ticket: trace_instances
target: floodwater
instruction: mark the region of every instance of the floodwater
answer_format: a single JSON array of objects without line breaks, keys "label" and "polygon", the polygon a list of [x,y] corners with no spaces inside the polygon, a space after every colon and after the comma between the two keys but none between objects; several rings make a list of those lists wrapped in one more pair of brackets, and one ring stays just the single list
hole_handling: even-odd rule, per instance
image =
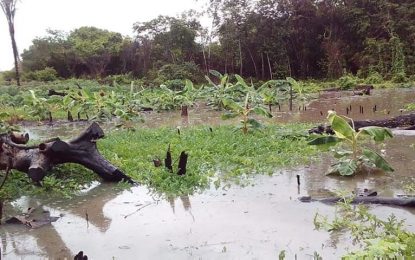
[{"label": "floodwater", "polygon": [[[355,247],[346,233],[331,235],[327,232],[314,230],[313,220],[316,213],[331,216],[335,214],[334,207],[317,202],[303,203],[296,199],[301,196],[325,197],[337,190],[374,189],[382,196],[394,196],[405,194],[404,185],[414,182],[415,176],[412,169],[415,162],[415,131],[404,131],[396,130],[394,138],[387,141],[383,148],[389,161],[395,169],[393,175],[375,172],[351,178],[329,177],[324,175],[330,160],[324,154],[314,164],[295,169],[277,169],[272,176],[254,175],[247,186],[227,185],[217,189],[213,187],[199,194],[165,199],[156,196],[143,186],[134,187],[130,190],[116,190],[113,184],[97,184],[72,199],[36,198],[22,198],[14,202],[4,211],[8,216],[29,207],[40,207],[51,212],[51,216],[61,216],[56,222],[38,229],[30,230],[24,226],[12,225],[3,225],[0,230],[2,259],[70,259],[82,249],[90,259],[276,259],[281,251],[285,249],[287,259],[312,259],[314,252],[318,252],[325,259],[336,259]],[[351,116],[356,119],[384,118],[400,114],[403,105],[415,99],[414,89],[374,91],[371,97],[352,96],[348,93],[322,93],[320,98],[307,104],[307,111],[284,112],[286,107],[282,107],[283,112],[275,112],[276,117],[269,122],[323,122],[325,116],[319,114],[333,108],[339,113],[352,104]],[[223,123],[219,118],[220,114],[201,106],[189,111],[189,121],[182,121],[178,112],[146,114],[145,127],[168,126],[181,126],[201,124],[213,125]],[[86,126],[73,123],[64,125],[31,127],[30,136],[41,139],[58,135],[65,137],[73,136]],[[372,211],[384,218],[392,213],[406,220],[407,229],[415,232],[415,210],[371,205]],[[359,105],[364,107],[364,114],[359,114]],[[297,185],[296,175],[300,175],[301,185]],[[372,112],[375,104],[378,111]]]}]

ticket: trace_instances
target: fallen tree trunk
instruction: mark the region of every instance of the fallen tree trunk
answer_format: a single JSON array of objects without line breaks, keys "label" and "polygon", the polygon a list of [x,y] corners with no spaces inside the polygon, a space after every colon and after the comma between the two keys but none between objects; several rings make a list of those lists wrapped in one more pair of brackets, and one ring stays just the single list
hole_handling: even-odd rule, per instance
[{"label": "fallen tree trunk", "polygon": [[391,128],[402,127],[406,127],[406,128],[410,127],[415,126],[415,114],[409,114],[407,115],[402,115],[395,117],[386,119],[378,120],[368,120],[354,121],[355,129],[357,130],[360,128],[368,126],[375,126]]},{"label": "fallen tree trunk", "polygon": [[[406,130],[415,130],[415,114],[409,114],[407,115],[402,115],[395,117],[386,119],[376,120],[364,120],[354,121],[354,126],[355,130],[359,130],[361,128],[369,126],[374,126],[392,128],[402,127]],[[319,126],[313,128],[309,130],[309,133],[324,134],[322,133],[330,134],[334,134],[330,126],[319,125]]]},{"label": "fallen tree trunk", "polygon": [[[415,207],[415,199],[414,197],[410,197],[394,198],[388,197],[366,196],[357,196],[357,197],[352,198],[351,203],[356,204],[378,204],[394,206],[407,207]],[[302,202],[309,202],[316,201],[328,204],[331,204],[339,202],[343,200],[343,198],[336,197],[330,198],[315,199],[308,196],[305,196],[298,199]]]},{"label": "fallen tree trunk", "polygon": [[52,168],[57,165],[67,163],[77,163],[93,171],[105,180],[110,181],[125,181],[134,183],[130,178],[104,158],[99,152],[96,145],[96,141],[104,137],[104,132],[97,123],[92,123],[86,130],[77,137],[67,142],[63,141],[58,138],[51,139],[34,146],[28,146],[24,144],[18,144],[14,142],[10,134],[6,134],[0,135],[0,170],[13,169],[27,173],[32,180],[36,182],[41,181]]}]

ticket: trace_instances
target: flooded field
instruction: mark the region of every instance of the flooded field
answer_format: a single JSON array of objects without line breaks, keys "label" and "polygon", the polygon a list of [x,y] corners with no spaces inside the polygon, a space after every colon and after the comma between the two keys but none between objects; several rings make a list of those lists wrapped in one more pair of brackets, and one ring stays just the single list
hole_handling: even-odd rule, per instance
[{"label": "flooded field", "polygon": [[[312,259],[315,251],[326,259],[336,259],[355,247],[347,234],[330,235],[327,231],[315,231],[313,220],[316,213],[332,216],[336,213],[333,206],[317,202],[303,203],[296,199],[301,196],[326,197],[336,190],[375,189],[380,196],[394,196],[405,194],[404,185],[415,180],[413,169],[415,161],[415,132],[397,130],[393,139],[387,141],[384,148],[388,160],[395,169],[393,174],[376,173],[350,178],[325,176],[331,157],[323,154],[312,164],[294,169],[276,169],[272,176],[257,175],[252,177],[246,186],[228,185],[218,188],[213,187],[199,194],[174,198],[159,198],[143,186],[134,187],[129,190],[119,191],[111,184],[97,184],[73,199],[39,198],[35,199],[25,197],[16,201],[5,210],[6,216],[30,207],[39,207],[50,212],[52,216],[61,216],[56,222],[38,229],[30,230],[24,226],[3,225],[0,232],[3,247],[1,251],[3,259],[72,259],[75,254],[82,250],[92,259],[277,259],[280,252],[285,249],[288,259]],[[372,96],[353,96],[349,93],[328,92],[321,94],[319,98],[308,103],[306,111],[298,111],[298,104],[295,112],[287,112],[288,106],[281,106],[281,112],[274,112],[275,117],[266,123],[293,122],[324,122],[327,109],[334,109],[340,114],[346,114],[346,107],[353,106],[349,116],[357,120],[385,118],[401,114],[404,104],[415,100],[415,89],[375,90]],[[145,127],[201,125],[214,125],[234,122],[221,120],[219,112],[209,110],[201,105],[189,111],[189,119],[183,122],[179,112],[145,114]],[[58,135],[67,138],[84,129],[87,123],[68,123],[51,126],[26,126],[33,139],[42,139]],[[372,205],[371,210],[384,219],[393,212],[398,218],[406,219],[407,229],[415,232],[414,210]],[[300,175],[301,185],[297,185],[296,175]],[[361,105],[364,109],[364,114],[358,113]],[[114,125],[106,125],[108,131]]]}]

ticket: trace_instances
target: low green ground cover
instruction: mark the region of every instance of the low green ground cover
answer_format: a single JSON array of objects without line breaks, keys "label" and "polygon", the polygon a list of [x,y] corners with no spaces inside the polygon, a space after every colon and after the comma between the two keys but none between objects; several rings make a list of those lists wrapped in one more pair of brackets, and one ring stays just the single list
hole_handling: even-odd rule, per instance
[{"label": "low green ground cover", "polygon": [[[305,135],[307,126],[298,125],[270,126],[246,135],[235,131],[233,126],[205,127],[194,127],[181,129],[179,134],[177,129],[168,128],[150,129],[140,129],[134,132],[128,131],[122,131],[111,133],[108,138],[99,142],[100,149],[107,158],[111,158],[114,163],[119,166],[135,180],[168,194],[192,193],[206,188],[213,180],[217,186],[222,182],[226,182],[230,180],[241,182],[244,176],[257,173],[264,174],[272,174],[288,167],[307,164],[316,152],[314,148],[307,146]],[[182,151],[186,151],[189,155],[187,174],[183,176],[178,176],[169,172],[163,167],[156,168],[153,163],[153,159],[157,158],[164,159],[168,145],[170,145],[174,162]]]},{"label": "low green ground cover", "polygon": [[[157,193],[164,195],[174,195],[189,194],[201,191],[213,184],[218,187],[230,183],[244,184],[244,177],[254,174],[273,174],[290,167],[307,164],[318,151],[313,147],[308,145],[305,135],[308,125],[297,125],[273,126],[265,127],[260,130],[244,135],[231,126],[207,127],[194,127],[181,129],[169,128],[159,128],[155,129],[141,128],[135,131],[119,130],[109,133],[106,138],[98,142],[99,148],[103,155],[139,183],[147,186]],[[79,166],[70,164],[60,166],[49,174],[42,183],[42,187],[35,186],[24,173],[12,172],[2,190],[4,197],[11,198],[25,194],[42,194],[43,192],[54,193],[58,195],[71,196],[94,181],[98,179],[95,174]],[[164,160],[169,144],[171,148],[174,168],[177,169],[177,160],[181,151],[186,151],[189,155],[186,175],[180,176],[176,174],[176,169],[172,174],[164,167],[154,167],[153,159],[158,158]]]}]

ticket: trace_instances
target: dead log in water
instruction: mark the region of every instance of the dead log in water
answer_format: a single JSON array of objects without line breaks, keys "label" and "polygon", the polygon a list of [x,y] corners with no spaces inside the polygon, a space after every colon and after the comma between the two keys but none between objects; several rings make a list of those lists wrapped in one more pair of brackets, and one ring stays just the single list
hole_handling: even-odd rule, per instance
[{"label": "dead log in water", "polygon": [[97,123],[92,123],[86,130],[77,137],[67,142],[63,141],[59,138],[54,138],[43,142],[37,145],[31,146],[14,142],[10,134],[4,134],[0,136],[0,170],[5,170],[9,168],[17,170],[28,174],[31,179],[36,182],[41,181],[52,168],[57,165],[67,163],[74,163],[79,164],[93,171],[105,180],[110,181],[125,181],[135,183],[131,179],[115,166],[105,159],[99,152],[96,145],[97,141],[104,137],[104,132]]},{"label": "dead log in water", "polygon": [[415,114],[410,114],[406,115],[401,115],[396,117],[378,120],[364,120],[354,121],[354,125],[356,130],[357,130],[363,127],[371,126],[375,126],[391,128],[395,128],[399,127],[408,128],[415,126]]},{"label": "dead log in water", "polygon": [[[393,206],[406,207],[415,207],[415,197],[407,197],[397,198],[389,197],[367,196],[356,196],[351,201],[352,204],[377,204]],[[311,202],[315,201],[324,203],[328,204],[332,204],[343,201],[344,199],[339,197],[325,198],[319,199],[315,199],[308,196],[303,196],[298,199],[302,202]]]},{"label": "dead log in water", "polygon": [[[407,115],[402,115],[395,117],[386,119],[376,120],[364,120],[354,121],[354,128],[357,130],[364,127],[370,126],[374,126],[390,128],[394,128],[401,127],[405,130],[415,130],[415,114],[409,114]],[[325,133],[330,134],[334,134],[330,126],[319,125],[319,126],[313,128],[309,130],[309,133],[321,134]]]}]

